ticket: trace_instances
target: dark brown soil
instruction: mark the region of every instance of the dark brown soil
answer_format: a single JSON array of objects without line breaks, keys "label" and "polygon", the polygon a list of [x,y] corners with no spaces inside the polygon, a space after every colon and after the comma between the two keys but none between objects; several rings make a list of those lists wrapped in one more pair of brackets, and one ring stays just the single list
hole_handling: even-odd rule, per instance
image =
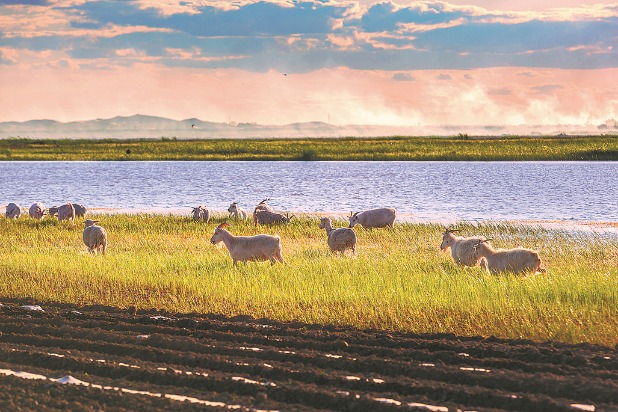
[{"label": "dark brown soil", "polygon": [[[0,312],[0,375],[0,411],[38,410],[123,411],[231,409],[303,411],[316,410],[361,411],[413,410],[428,411],[428,405],[450,411],[477,410],[560,411],[594,407],[596,411],[618,410],[618,354],[615,348],[596,346],[458,337],[451,335],[419,335],[308,324],[275,322],[265,319],[235,318],[199,314],[181,315],[152,311],[121,310],[105,307],[76,307],[42,304],[43,311],[25,309],[22,302],[5,300]],[[43,375],[49,379],[29,379],[7,374],[6,369]],[[52,380],[69,375],[92,385],[59,384]],[[169,399],[168,394],[192,397],[194,401]],[[151,393],[131,393],[126,390]]]}]

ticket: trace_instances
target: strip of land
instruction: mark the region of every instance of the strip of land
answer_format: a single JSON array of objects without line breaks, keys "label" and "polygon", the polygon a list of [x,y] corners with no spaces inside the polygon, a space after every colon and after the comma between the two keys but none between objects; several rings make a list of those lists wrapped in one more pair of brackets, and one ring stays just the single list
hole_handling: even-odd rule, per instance
[{"label": "strip of land", "polygon": [[296,139],[225,139],[179,140],[174,138],[121,140],[115,139],[63,139],[59,140],[10,138],[0,140],[0,161],[23,160],[51,161],[68,160],[93,161],[144,160],[198,160],[221,161],[229,160],[302,161],[565,161],[618,160],[618,136],[605,135],[577,137],[566,136],[546,137],[515,136],[505,137],[471,137],[464,134],[453,137],[412,137],[398,136],[382,138],[318,138]]},{"label": "strip of land", "polygon": [[332,324],[415,333],[451,333],[461,336],[477,336],[575,343],[587,342],[614,347],[618,333],[618,272],[617,261],[618,239],[615,235],[495,222],[476,224],[460,222],[457,226],[465,236],[478,235],[492,238],[494,247],[509,248],[522,246],[537,250],[547,271],[541,274],[524,276],[510,274],[490,275],[480,267],[464,268],[455,264],[450,253],[439,250],[444,226],[439,224],[396,223],[394,230],[366,230],[355,228],[358,239],[355,255],[335,256],[328,251],[326,231],[319,229],[317,219],[301,217],[283,226],[255,226],[252,221],[235,221],[229,229],[234,235],[276,234],[280,236],[286,265],[251,262],[234,267],[227,248],[212,245],[210,240],[215,228],[224,218],[215,216],[210,222],[195,222],[188,216],[133,214],[98,214],[97,218],[108,233],[107,254],[92,256],[82,241],[83,221],[80,217],[76,224],[47,217],[41,220],[24,217],[13,220],[0,217],[0,257],[0,301],[29,298],[37,302],[55,302],[74,305],[104,305],[123,308],[160,309],[178,313],[210,313],[322,324]]}]

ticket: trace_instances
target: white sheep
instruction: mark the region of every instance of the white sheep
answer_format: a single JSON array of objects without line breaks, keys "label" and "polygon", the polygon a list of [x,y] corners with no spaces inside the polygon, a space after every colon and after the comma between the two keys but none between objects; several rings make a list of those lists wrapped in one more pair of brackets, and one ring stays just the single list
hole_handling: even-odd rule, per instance
[{"label": "white sheep", "polygon": [[503,272],[509,272],[517,274],[526,273],[546,272],[545,268],[541,267],[541,260],[537,251],[520,247],[506,250],[502,249],[495,250],[489,243],[488,240],[478,240],[474,248],[476,257],[481,261],[480,265],[492,274],[497,274]]},{"label": "white sheep", "polygon": [[107,240],[107,235],[106,230],[102,227],[96,224],[100,222],[98,220],[94,220],[87,219],[85,222],[85,228],[82,235],[83,241],[88,248],[91,253],[95,253],[99,252],[102,254],[106,254]]},{"label": "white sheep", "polygon": [[340,228],[334,229],[332,226],[331,219],[327,218],[321,218],[319,226],[320,229],[325,229],[327,234],[327,243],[332,253],[340,252],[343,255],[346,249],[351,249],[353,254],[355,254],[357,239],[356,235],[353,229],[349,228]]},{"label": "white sheep", "polygon": [[51,207],[48,209],[48,213],[51,217],[57,215],[58,221],[64,220],[68,220],[75,221],[76,212],[74,206],[70,202],[65,204],[58,207]]},{"label": "white sheep", "polygon": [[357,212],[349,216],[349,228],[352,228],[356,225],[360,225],[365,229],[389,227],[392,228],[396,215],[395,209],[389,208],[379,208],[361,212]]},{"label": "white sheep", "polygon": [[21,213],[21,207],[18,205],[14,203],[9,203],[6,207],[6,217],[10,219],[16,219],[20,217]]},{"label": "white sheep", "polygon": [[258,224],[257,214],[258,212],[263,211],[267,211],[273,213],[275,213],[274,209],[269,205],[266,203],[271,199],[267,198],[265,199],[264,199],[256,206],[254,210],[253,215],[254,224]]},{"label": "white sheep", "polygon": [[84,217],[88,211],[88,210],[85,206],[81,204],[73,203],[73,206],[75,210],[75,216],[78,217]]},{"label": "white sheep", "polygon": [[29,211],[29,216],[32,218],[40,220],[41,219],[48,213],[44,204],[40,202],[36,202],[30,206]]},{"label": "white sheep", "polygon": [[210,218],[210,213],[209,209],[202,205],[200,205],[200,206],[192,208],[192,216],[194,221],[202,220],[208,223]]},{"label": "white sheep", "polygon": [[284,215],[280,213],[272,212],[266,210],[259,210],[254,213],[254,222],[257,224],[267,225],[278,224],[285,224],[289,223],[291,219],[295,217],[295,215],[289,216],[289,212]]},{"label": "white sheep", "polygon": [[283,263],[281,240],[279,236],[274,236],[265,234],[261,234],[253,236],[235,236],[224,228],[230,225],[227,223],[221,223],[215,230],[211,240],[212,245],[223,242],[227,248],[235,266],[238,262],[257,261],[263,261],[270,260],[272,264],[279,262]]},{"label": "white sheep", "polygon": [[248,216],[248,215],[247,211],[239,207],[237,202],[234,202],[229,206],[228,211],[230,214],[230,216],[236,219],[246,220]]},{"label": "white sheep", "polygon": [[458,229],[447,229],[443,234],[442,242],[440,246],[441,250],[446,251],[449,247],[451,250],[451,255],[456,264],[470,267],[478,265],[480,258],[475,256],[474,249],[478,242],[485,240],[485,237],[480,236],[468,237],[460,237],[455,235],[454,232],[458,232]]}]

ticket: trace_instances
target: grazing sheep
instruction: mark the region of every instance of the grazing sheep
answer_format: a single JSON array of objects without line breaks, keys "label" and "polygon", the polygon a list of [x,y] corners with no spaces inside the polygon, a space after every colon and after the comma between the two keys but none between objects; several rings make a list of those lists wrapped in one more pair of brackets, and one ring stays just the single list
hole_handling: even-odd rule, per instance
[{"label": "grazing sheep", "polygon": [[229,212],[231,217],[238,219],[246,220],[248,215],[246,210],[243,209],[238,207],[238,202],[234,202],[229,206],[228,211]]},{"label": "grazing sheep", "polygon": [[6,208],[6,217],[10,219],[16,219],[20,217],[21,213],[21,207],[14,203],[9,203]]},{"label": "grazing sheep", "polygon": [[234,236],[224,228],[230,225],[227,223],[221,223],[215,230],[211,240],[212,245],[223,242],[227,248],[235,266],[238,262],[257,261],[263,261],[270,260],[272,264],[278,262],[285,263],[282,254],[281,240],[279,236],[273,236],[265,234],[261,234],[253,236]]},{"label": "grazing sheep", "polygon": [[339,252],[343,255],[346,249],[351,249],[353,254],[355,254],[355,250],[357,239],[356,235],[353,229],[347,228],[338,228],[336,229],[332,228],[331,219],[327,218],[321,218],[319,226],[320,229],[325,229],[327,234],[327,243],[333,253]]},{"label": "grazing sheep", "polygon": [[69,220],[74,221],[76,213],[73,205],[70,202],[58,207],[51,207],[48,209],[48,213],[51,217],[57,215],[59,221],[64,220]]},{"label": "grazing sheep", "polygon": [[83,241],[88,248],[90,253],[98,253],[105,254],[107,245],[107,235],[106,230],[102,227],[97,225],[99,221],[87,219],[85,222],[85,228],[83,232]]},{"label": "grazing sheep", "polygon": [[88,211],[88,210],[85,206],[81,204],[73,203],[73,206],[75,210],[75,216],[78,217],[84,217]]},{"label": "grazing sheep", "polygon": [[294,215],[290,216],[288,212],[284,215],[280,213],[272,212],[265,210],[258,210],[254,215],[254,222],[257,224],[267,225],[276,224],[287,224],[291,219],[295,217]]},{"label": "grazing sheep", "polygon": [[455,235],[454,232],[460,231],[456,229],[447,229],[443,234],[443,238],[440,247],[442,251],[446,251],[449,247],[451,250],[451,255],[456,264],[470,267],[478,265],[480,258],[475,256],[474,248],[479,241],[485,240],[485,237],[478,236],[472,237],[460,237]]},{"label": "grazing sheep", "polygon": [[30,206],[29,211],[29,216],[32,218],[40,220],[41,219],[47,214],[47,211],[43,203],[39,202],[36,202]]},{"label": "grazing sheep", "polygon": [[63,205],[58,208],[58,220],[69,220],[73,222],[74,222],[76,214],[74,206],[73,206],[70,202]]},{"label": "grazing sheep", "polygon": [[393,228],[393,225],[396,215],[395,209],[389,208],[379,208],[361,212],[357,212],[349,216],[349,228],[353,228],[357,224],[366,229],[387,227]]},{"label": "grazing sheep", "polygon": [[487,240],[478,240],[474,248],[475,257],[481,260],[481,266],[487,270],[492,274],[497,274],[503,272],[511,272],[516,274],[527,273],[545,272],[545,269],[541,267],[541,259],[536,251],[519,247],[514,249],[502,249],[494,250]]},{"label": "grazing sheep", "polygon": [[258,223],[257,217],[257,213],[261,211],[267,211],[273,213],[275,213],[274,209],[269,205],[266,203],[271,199],[267,198],[265,199],[264,199],[256,206],[254,210],[253,215],[254,224]]},{"label": "grazing sheep", "polygon": [[202,220],[208,223],[210,218],[210,211],[205,206],[201,205],[200,206],[192,208],[192,212],[193,220],[195,221]]}]

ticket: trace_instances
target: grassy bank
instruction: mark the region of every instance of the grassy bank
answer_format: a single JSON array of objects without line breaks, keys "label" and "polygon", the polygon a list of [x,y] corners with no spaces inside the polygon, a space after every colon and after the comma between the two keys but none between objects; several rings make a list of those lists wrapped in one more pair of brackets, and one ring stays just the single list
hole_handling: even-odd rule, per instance
[{"label": "grassy bank", "polygon": [[285,227],[256,229],[252,224],[237,223],[230,229],[235,234],[276,233],[281,235],[286,266],[254,263],[233,267],[226,249],[213,246],[209,241],[217,222],[197,223],[185,217],[149,215],[101,215],[100,219],[109,232],[108,255],[90,256],[81,240],[82,224],[76,226],[50,219],[40,221],[24,218],[14,221],[0,218],[0,299],[30,297],[40,301],[56,301],[83,305],[100,304],[122,307],[157,308],[183,312],[208,312],[310,322],[330,323],[418,332],[449,332],[461,335],[477,335],[616,345],[618,332],[618,240],[591,234],[576,234],[537,227],[488,224],[477,226],[462,224],[465,233],[478,233],[493,237],[496,246],[511,247],[522,244],[539,250],[549,273],[530,277],[509,275],[490,276],[479,268],[463,269],[454,265],[449,255],[438,250],[442,227],[431,224],[400,224],[393,230],[358,231],[358,256],[334,257],[327,250],[324,232],[319,230],[317,220],[300,219]]},{"label": "grassy bank", "polygon": [[455,137],[400,137],[378,138],[304,139],[249,139],[245,140],[229,139],[195,140],[156,139],[116,140],[54,140],[0,139],[0,160],[420,160],[481,160],[618,160],[618,136],[556,137],[471,138],[462,135]]}]

